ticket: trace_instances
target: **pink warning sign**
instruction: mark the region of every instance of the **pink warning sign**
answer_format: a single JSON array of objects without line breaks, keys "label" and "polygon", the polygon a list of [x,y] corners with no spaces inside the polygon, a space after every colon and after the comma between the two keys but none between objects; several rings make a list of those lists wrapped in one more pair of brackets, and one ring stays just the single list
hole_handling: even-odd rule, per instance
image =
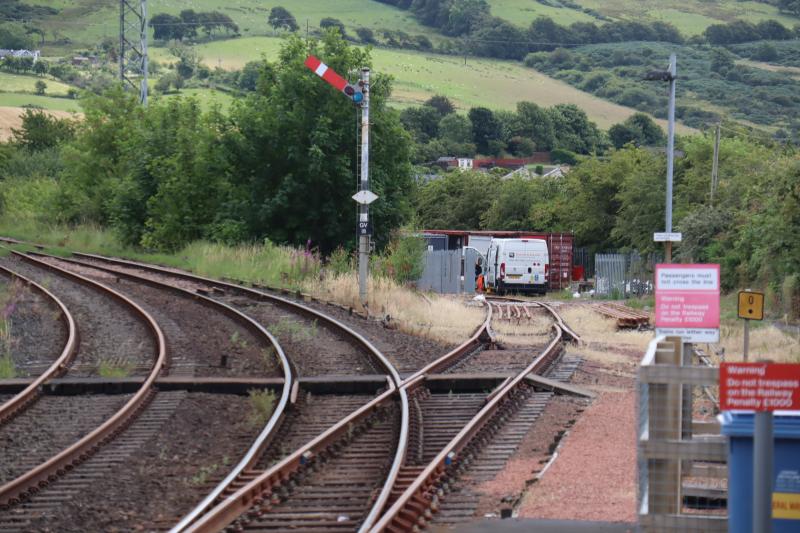
[{"label": "pink warning sign", "polygon": [[720,308],[720,268],[718,264],[656,264],[655,281],[656,331],[658,335],[675,336],[683,337],[686,342],[719,342]]}]

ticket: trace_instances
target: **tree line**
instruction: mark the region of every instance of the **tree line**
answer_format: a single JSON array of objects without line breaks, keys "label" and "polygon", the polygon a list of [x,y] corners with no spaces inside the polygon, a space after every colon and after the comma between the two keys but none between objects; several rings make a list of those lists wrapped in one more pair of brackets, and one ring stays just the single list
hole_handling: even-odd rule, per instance
[{"label": "tree line", "polygon": [[155,40],[173,40],[195,39],[201,29],[207,37],[213,35],[215,31],[223,30],[227,33],[238,35],[239,31],[238,25],[227,15],[218,11],[204,12],[196,12],[190,9],[180,11],[178,16],[162,13],[154,15],[149,21],[148,26],[153,28]]},{"label": "tree line", "polygon": [[[9,163],[0,173],[39,189],[33,195],[40,206],[34,216],[61,223],[90,222],[113,228],[125,243],[155,250],[175,250],[198,238],[231,243],[263,240],[304,246],[308,241],[325,253],[352,241],[355,231],[352,190],[356,170],[354,108],[348,100],[308,71],[303,62],[308,54],[318,55],[340,73],[371,64],[368,52],[349,46],[331,31],[319,42],[290,37],[276,62],[262,61],[257,89],[234,102],[227,114],[216,108],[206,111],[192,98],[160,99],[143,108],[132,95],[119,89],[81,99],[85,118],[73,127],[74,135],[49,143],[24,141],[39,135],[24,133],[14,145]],[[410,139],[400,123],[399,114],[385,105],[392,86],[390,80],[378,75],[371,96],[372,133],[371,187],[381,199],[371,212],[375,226],[386,229],[376,236],[380,246],[389,241],[390,231],[409,219],[411,212]],[[42,132],[29,120],[30,131]]]},{"label": "tree line", "polygon": [[[620,250],[656,251],[652,232],[663,231],[664,217],[666,160],[662,153],[628,145],[603,157],[586,157],[563,178],[501,179],[494,175],[481,172],[454,172],[420,186],[415,203],[419,224],[424,227],[467,229],[574,231],[578,246],[589,246],[593,251]],[[713,134],[677,138],[677,146],[685,155],[675,160],[674,218],[676,230],[683,232],[683,241],[675,250],[680,261],[721,263],[725,288],[730,289],[754,282],[778,292],[785,289],[795,299],[800,298],[800,165],[795,152],[770,142],[729,134],[722,137],[719,160],[720,185],[712,201],[710,193],[710,179],[713,156]]]},{"label": "tree line", "polygon": [[[491,15],[490,5],[487,0],[375,0],[411,12],[421,23],[439,29],[444,35],[463,38],[463,47],[475,55],[507,59],[523,59],[528,52],[551,51],[558,47],[636,41],[700,44],[705,43],[721,45],[764,40],[782,40],[798,38],[798,26],[791,30],[775,20],[766,20],[756,23],[738,20],[727,23],[710,25],[701,35],[687,38],[672,24],[659,21],[646,22],[631,20],[610,20],[601,24],[590,22],[577,22],[567,25],[558,24],[548,17],[537,17],[526,29]],[[795,5],[793,1],[784,3]]]},{"label": "tree line", "polygon": [[594,123],[589,120],[585,112],[573,104],[559,104],[549,108],[543,108],[532,102],[519,102],[514,111],[492,110],[485,107],[473,107],[464,115],[456,113],[453,104],[444,96],[434,96],[421,106],[407,108],[401,112],[402,123],[412,135],[415,142],[414,161],[418,163],[432,162],[441,156],[451,156],[472,157],[478,154],[496,156],[508,155],[522,157],[530,156],[537,151],[557,151],[563,162],[573,162],[575,153],[584,154],[604,151],[608,144],[607,139]]}]

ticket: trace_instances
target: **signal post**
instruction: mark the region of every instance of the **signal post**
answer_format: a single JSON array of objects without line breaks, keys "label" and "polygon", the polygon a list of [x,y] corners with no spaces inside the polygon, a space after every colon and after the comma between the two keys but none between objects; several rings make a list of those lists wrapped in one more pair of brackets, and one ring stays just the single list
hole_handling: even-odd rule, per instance
[{"label": "signal post", "polygon": [[363,306],[367,309],[368,299],[367,288],[370,245],[372,230],[369,214],[369,204],[378,198],[369,188],[369,98],[370,68],[362,68],[360,81],[356,84],[349,83],[315,56],[308,56],[304,64],[312,71],[337,90],[349,97],[355,105],[361,107],[361,125],[360,166],[358,192],[352,197],[359,205],[356,228],[359,242],[359,297]]}]

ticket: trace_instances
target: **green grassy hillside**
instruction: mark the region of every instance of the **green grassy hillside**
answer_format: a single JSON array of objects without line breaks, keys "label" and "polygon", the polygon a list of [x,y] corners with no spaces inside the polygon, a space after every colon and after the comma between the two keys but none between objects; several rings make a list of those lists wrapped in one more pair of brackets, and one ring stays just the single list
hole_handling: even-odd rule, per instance
[{"label": "green grassy hillside", "polygon": [[[584,109],[592,120],[605,129],[635,113],[633,109],[612,103],[572,87],[566,83],[556,80],[516,62],[469,58],[465,65],[463,57],[459,57],[388,49],[373,49],[373,68],[377,71],[391,74],[395,78],[393,98],[395,105],[419,105],[434,94],[447,95],[462,111],[478,105],[498,109],[513,109],[518,101],[533,101],[543,106],[551,106],[560,103],[574,103]],[[282,42],[279,38],[253,37],[208,43],[197,47],[198,52],[208,66],[239,70],[246,62],[262,57],[275,58]],[[166,49],[153,48],[152,56],[161,61],[175,61]]]},{"label": "green grassy hillside", "polygon": [[[178,1],[156,0],[148,3],[148,12],[150,16],[160,13],[176,15],[186,8],[198,11],[219,11],[230,16],[239,27],[242,35],[272,35],[274,31],[267,21],[271,8],[280,5],[286,7],[296,19],[303,32],[307,26],[312,30],[318,29],[320,20],[325,17],[337,18],[345,24],[349,33],[354,33],[356,28],[364,26],[377,31],[382,29],[401,30],[410,34],[425,34],[434,38],[433,30],[420,25],[409,13],[373,0],[234,0],[230,2],[222,2],[218,0],[196,0],[190,3]],[[39,24],[46,32],[46,44],[51,49],[83,47],[95,44],[105,37],[117,38],[119,30],[119,2],[115,0],[25,0],[31,4],[47,5],[60,9],[61,14],[43,19]],[[69,38],[70,43],[65,46],[53,47],[51,42]]]},{"label": "green grassy hillside", "polygon": [[575,4],[609,18],[616,19],[647,21],[659,20],[671,23],[686,35],[700,34],[708,25],[728,22],[738,19],[754,22],[770,19],[777,20],[789,28],[798,23],[800,19],[781,13],[775,6],[754,1],[708,0],[573,0],[563,3],[558,0],[489,0],[493,14],[525,27],[538,16],[549,16],[562,25],[578,21],[588,21],[601,22],[596,16],[568,6]]},{"label": "green grassy hillside", "polygon": [[37,81],[43,81],[47,84],[46,94],[53,96],[65,96],[70,86],[51,78],[42,78],[35,76],[22,75],[0,72],[0,92],[27,93],[35,93],[35,85]]},{"label": "green grassy hillside", "polygon": [[[578,21],[600,23],[604,20],[619,19],[648,21],[659,20],[672,23],[687,36],[701,33],[708,25],[740,19],[755,22],[773,18],[790,27],[800,23],[800,19],[782,13],[774,6],[756,1],[710,0],[547,0],[489,0],[494,15],[525,27],[538,16],[549,16],[562,25]],[[357,27],[367,27],[377,31],[384,29],[403,31],[410,34],[424,34],[435,40],[440,37],[435,30],[421,25],[407,12],[374,0],[233,0],[227,3],[216,0],[197,0],[191,3],[162,0],[149,2],[148,8],[150,15],[165,13],[176,15],[182,10],[209,11],[216,10],[231,16],[245,36],[272,35],[274,31],[266,21],[271,8],[278,5],[286,7],[293,15],[304,32],[307,25],[312,31],[318,28],[321,17],[333,17],[342,21],[352,35]],[[58,15],[48,17],[38,23],[46,32],[45,50],[91,46],[106,37],[115,38],[118,33],[118,3],[114,0],[25,0],[29,3],[51,6],[62,10]]]}]

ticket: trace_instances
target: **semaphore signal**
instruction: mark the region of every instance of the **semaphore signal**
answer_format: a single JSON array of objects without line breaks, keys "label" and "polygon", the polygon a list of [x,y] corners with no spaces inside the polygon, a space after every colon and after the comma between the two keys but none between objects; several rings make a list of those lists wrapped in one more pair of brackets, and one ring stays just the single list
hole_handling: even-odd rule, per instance
[{"label": "semaphore signal", "polygon": [[348,83],[345,79],[324,63],[313,55],[309,55],[304,62],[306,66],[330,85],[350,98],[357,104],[361,104],[364,98],[363,87],[360,83],[356,85]]}]

